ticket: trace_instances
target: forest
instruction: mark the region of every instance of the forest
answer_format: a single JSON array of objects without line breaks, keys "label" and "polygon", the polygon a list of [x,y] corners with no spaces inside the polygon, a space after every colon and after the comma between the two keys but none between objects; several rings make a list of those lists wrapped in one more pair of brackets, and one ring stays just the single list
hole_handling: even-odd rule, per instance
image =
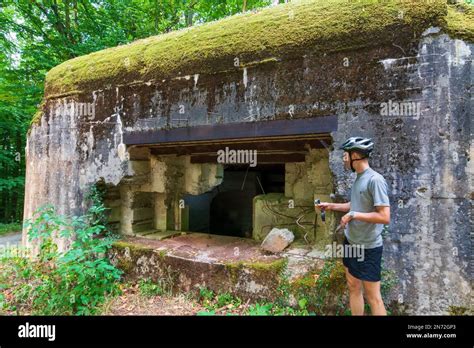
[{"label": "forest", "polygon": [[0,197],[0,224],[14,224],[22,221],[25,180],[25,156],[26,136],[32,119],[43,96],[45,75],[53,67],[69,59],[107,48],[129,43],[135,40],[215,20],[241,12],[249,11],[272,4],[271,0],[60,0],[44,0],[40,1],[24,0],[15,1],[1,0],[0,5]]}]

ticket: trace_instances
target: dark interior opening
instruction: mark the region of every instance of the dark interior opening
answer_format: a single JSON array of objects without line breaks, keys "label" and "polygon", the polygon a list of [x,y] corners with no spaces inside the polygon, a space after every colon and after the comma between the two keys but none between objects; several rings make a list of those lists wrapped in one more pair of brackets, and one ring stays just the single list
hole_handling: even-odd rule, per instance
[{"label": "dark interior opening", "polygon": [[189,208],[189,230],[195,232],[202,232],[207,233],[252,238],[253,197],[265,193],[283,193],[285,184],[285,164],[260,164],[253,168],[247,165],[227,165],[224,169],[224,176],[223,183],[209,192],[199,195],[188,195],[184,197],[186,204]]}]

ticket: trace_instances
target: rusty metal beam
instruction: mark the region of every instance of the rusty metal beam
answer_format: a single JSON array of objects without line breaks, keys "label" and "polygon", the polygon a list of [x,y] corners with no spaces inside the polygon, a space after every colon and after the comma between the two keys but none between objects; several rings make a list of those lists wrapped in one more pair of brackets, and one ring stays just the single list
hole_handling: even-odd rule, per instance
[{"label": "rusty metal beam", "polygon": [[219,124],[177,128],[148,131],[137,131],[125,132],[123,136],[123,140],[126,145],[145,145],[204,141],[215,140],[236,139],[287,136],[297,135],[322,134],[328,134],[333,131],[337,130],[337,116],[333,115],[331,116],[325,116],[301,119],[281,120]]},{"label": "rusty metal beam", "polygon": [[[301,140],[297,139],[288,140],[282,139],[268,139],[266,138],[259,141],[224,142],[203,144],[197,143],[185,143],[177,145],[169,145],[165,144],[156,146],[149,146],[150,152],[154,155],[158,155],[175,154],[179,155],[200,154],[216,154],[218,150],[222,150],[227,147],[231,150],[256,150],[260,153],[270,151],[303,152],[308,150],[307,145],[308,145],[312,148],[322,148],[323,146],[321,139],[305,139]],[[331,139],[325,138],[323,140],[327,145],[331,145]]]}]

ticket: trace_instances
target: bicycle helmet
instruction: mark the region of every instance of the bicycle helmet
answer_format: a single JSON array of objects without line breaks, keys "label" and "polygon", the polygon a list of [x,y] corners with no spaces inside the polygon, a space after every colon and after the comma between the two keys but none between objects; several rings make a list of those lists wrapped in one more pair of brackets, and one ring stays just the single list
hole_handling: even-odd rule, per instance
[{"label": "bicycle helmet", "polygon": [[348,152],[355,151],[359,152],[365,155],[369,155],[373,149],[374,145],[373,141],[369,138],[357,137],[351,137],[345,141],[341,146],[340,149]]},{"label": "bicycle helmet", "polygon": [[[352,162],[368,158],[374,147],[374,143],[370,138],[356,137],[351,137],[345,141],[340,147],[340,149],[349,152],[350,166],[352,171],[355,172]],[[355,151],[361,153],[364,157],[357,159],[353,159],[351,153]]]}]

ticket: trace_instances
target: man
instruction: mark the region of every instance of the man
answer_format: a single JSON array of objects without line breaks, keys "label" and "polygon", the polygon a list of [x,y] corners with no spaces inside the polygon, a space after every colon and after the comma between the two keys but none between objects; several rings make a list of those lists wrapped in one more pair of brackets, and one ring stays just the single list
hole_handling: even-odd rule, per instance
[{"label": "man", "polygon": [[344,244],[363,248],[363,258],[349,257],[345,254],[343,260],[346,272],[346,277],[349,290],[350,304],[352,315],[364,315],[364,304],[363,289],[373,315],[387,315],[380,291],[381,267],[383,244],[381,233],[384,225],[390,223],[390,205],[388,195],[388,189],[385,179],[381,175],[369,167],[368,158],[373,149],[374,145],[371,139],[359,137],[351,137],[339,148],[344,150],[343,160],[345,167],[357,173],[357,177],[354,182],[351,191],[351,202],[339,204],[324,202],[315,206],[319,209],[347,212],[341,219],[341,226],[346,227],[345,232]]}]

